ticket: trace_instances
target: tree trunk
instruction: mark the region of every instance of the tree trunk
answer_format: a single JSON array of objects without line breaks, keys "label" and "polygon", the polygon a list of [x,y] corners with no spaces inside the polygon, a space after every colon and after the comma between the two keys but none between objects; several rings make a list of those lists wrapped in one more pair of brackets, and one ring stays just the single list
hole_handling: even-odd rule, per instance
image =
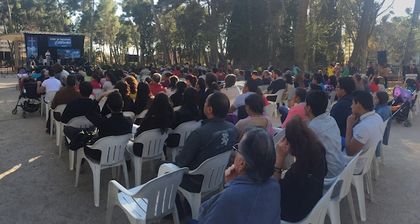
[{"label": "tree trunk", "polygon": [[368,46],[368,42],[371,32],[372,23],[375,23],[377,12],[375,6],[374,0],[364,0],[362,8],[362,15],[359,21],[359,25],[358,27],[356,40],[354,43],[354,48],[351,56],[349,62],[352,63],[355,67],[361,71],[366,67],[367,53]]},{"label": "tree trunk", "polygon": [[414,52],[413,51],[414,45],[415,39],[414,41],[415,36],[415,32],[414,31],[417,27],[419,22],[420,8],[420,0],[416,0],[411,20],[410,30],[407,39],[405,48],[402,62],[401,66],[403,66],[409,64],[412,58]]},{"label": "tree trunk", "polygon": [[294,40],[295,44],[294,49],[294,60],[297,65],[305,70],[307,66],[305,62],[306,48],[306,29],[307,17],[307,13],[309,2],[309,0],[302,0],[298,2],[297,15],[297,23],[296,28],[294,32]]}]

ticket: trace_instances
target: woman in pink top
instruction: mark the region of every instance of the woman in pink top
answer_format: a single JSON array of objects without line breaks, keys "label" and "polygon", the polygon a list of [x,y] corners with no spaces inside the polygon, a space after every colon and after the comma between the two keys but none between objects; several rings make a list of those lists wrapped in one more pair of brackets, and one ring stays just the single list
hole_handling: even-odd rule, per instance
[{"label": "woman in pink top", "polygon": [[244,133],[245,133],[248,128],[253,127],[260,127],[266,129],[268,133],[269,133],[272,137],[274,133],[272,125],[268,117],[264,115],[263,116],[264,110],[264,103],[263,96],[254,93],[246,97],[245,102],[245,109],[248,115],[249,116],[245,118],[240,120],[236,123],[236,127],[239,131],[241,138]]},{"label": "woman in pink top", "polygon": [[296,116],[300,117],[303,121],[307,121],[307,117],[305,113],[305,106],[306,94],[306,90],[303,88],[297,88],[295,92],[295,95],[293,101],[294,101],[294,105],[288,112],[288,114],[286,118],[283,123],[282,122],[281,128],[285,128],[287,123],[291,120]]}]

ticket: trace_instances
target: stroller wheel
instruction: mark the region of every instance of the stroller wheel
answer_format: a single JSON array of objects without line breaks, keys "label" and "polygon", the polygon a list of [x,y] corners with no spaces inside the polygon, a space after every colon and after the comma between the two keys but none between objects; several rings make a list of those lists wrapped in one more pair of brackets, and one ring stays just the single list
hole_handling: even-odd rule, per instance
[{"label": "stroller wheel", "polygon": [[411,127],[411,122],[407,120],[403,122],[404,127]]},{"label": "stroller wheel", "polygon": [[27,116],[26,112],[23,112],[22,115],[23,118],[26,118]]},{"label": "stroller wheel", "polygon": [[17,108],[15,108],[12,110],[12,114],[15,115],[17,114]]}]

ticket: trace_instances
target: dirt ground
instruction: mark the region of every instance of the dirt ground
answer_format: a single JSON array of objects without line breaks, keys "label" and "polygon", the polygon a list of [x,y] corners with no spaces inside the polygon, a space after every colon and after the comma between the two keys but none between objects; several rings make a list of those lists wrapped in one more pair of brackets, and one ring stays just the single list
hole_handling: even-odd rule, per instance
[{"label": "dirt ground", "polygon": [[[83,166],[78,188],[74,187],[75,173],[68,170],[68,154],[66,150],[59,159],[58,151],[53,138],[45,133],[45,120],[40,117],[39,113],[30,114],[26,119],[22,118],[20,109],[17,115],[12,115],[11,112],[18,98],[18,93],[15,88],[16,82],[15,77],[0,78],[0,224],[25,223],[104,223],[105,219],[107,190],[107,183],[112,179],[110,170],[103,170],[101,178],[100,208],[95,208],[93,202],[93,196],[92,177],[90,169],[87,165]],[[404,127],[396,123],[392,124],[390,145],[384,147],[385,163],[380,166],[380,175],[374,184],[374,202],[367,201],[367,223],[401,223],[408,224],[420,223],[420,177],[420,118],[413,120],[413,126],[409,128]],[[129,223],[121,211],[117,209],[114,213],[113,223]],[[351,223],[346,207],[347,203],[342,201],[342,217],[343,223]],[[355,191],[353,195],[355,202],[357,216],[358,210]],[[129,181],[133,184],[133,173],[131,172]],[[145,176],[152,176],[151,172]]]}]

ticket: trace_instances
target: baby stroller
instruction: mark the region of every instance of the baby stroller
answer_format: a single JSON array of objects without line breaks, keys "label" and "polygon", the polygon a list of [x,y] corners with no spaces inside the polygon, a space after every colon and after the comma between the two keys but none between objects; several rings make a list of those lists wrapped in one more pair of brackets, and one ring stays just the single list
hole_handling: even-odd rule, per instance
[{"label": "baby stroller", "polygon": [[416,94],[416,88],[413,89],[412,86],[407,86],[407,89],[402,87],[396,86],[393,91],[393,98],[394,98],[390,103],[392,110],[393,114],[392,116],[397,122],[402,123],[406,127],[410,127],[411,125],[409,118],[410,111],[412,112],[417,97]]},{"label": "baby stroller", "polygon": [[37,94],[37,85],[36,81],[32,79],[27,79],[29,80],[25,80],[23,84],[23,88],[20,95],[15,107],[12,111],[13,115],[17,114],[17,107],[21,107],[23,111],[22,116],[24,118],[26,117],[27,113],[33,113],[39,110],[41,104],[40,99],[40,95]]}]

